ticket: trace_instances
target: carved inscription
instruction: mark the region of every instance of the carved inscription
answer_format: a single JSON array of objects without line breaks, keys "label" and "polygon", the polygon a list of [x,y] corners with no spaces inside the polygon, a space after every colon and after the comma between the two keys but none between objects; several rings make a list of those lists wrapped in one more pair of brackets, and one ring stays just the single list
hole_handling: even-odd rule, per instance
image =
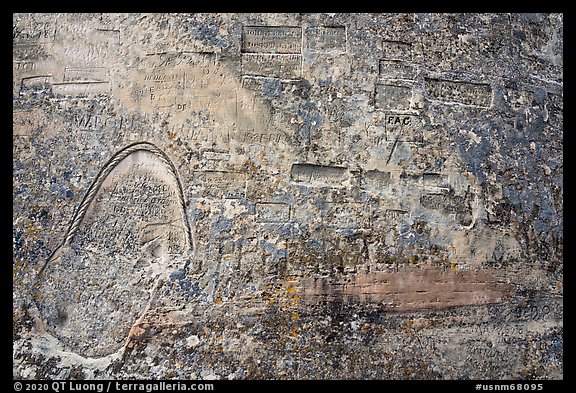
[{"label": "carved inscription", "polygon": [[489,84],[463,82],[459,81],[440,80],[440,79],[425,78],[425,86],[432,98],[444,101],[462,103],[462,104],[479,106],[488,108],[491,104],[492,98],[492,90]]},{"label": "carved inscription", "polygon": [[286,79],[300,79],[302,74],[302,57],[298,54],[258,54],[246,53],[241,56],[242,74],[247,75],[261,76],[276,77]]},{"label": "carved inscription", "polygon": [[102,94],[109,93],[111,88],[109,82],[105,81],[79,81],[77,82],[64,82],[54,83],[52,87],[54,93],[61,95],[79,95],[98,94]]},{"label": "carved inscription", "polygon": [[199,171],[194,173],[194,185],[199,188],[199,195],[205,198],[213,198],[217,199],[224,198],[245,198],[246,179],[246,175],[241,173],[228,172],[222,171]]},{"label": "carved inscription", "polygon": [[121,31],[118,29],[114,29],[96,28],[92,33],[95,39],[101,42],[112,44],[120,44],[121,36]]},{"label": "carved inscription", "polygon": [[225,131],[218,131],[210,128],[200,127],[193,127],[188,132],[188,140],[189,140],[195,143],[203,142],[210,143],[214,142],[219,143],[228,143],[230,139],[229,132]]},{"label": "carved inscription", "polygon": [[325,27],[308,28],[306,37],[308,50],[320,52],[345,52],[347,40],[346,35],[346,26],[336,26],[332,27],[324,26]]},{"label": "carved inscription", "polygon": [[384,59],[393,59],[406,61],[410,61],[412,58],[412,44],[410,43],[400,41],[388,40],[383,40],[381,44],[382,46],[382,54]]},{"label": "carved inscription", "polygon": [[39,278],[40,288],[36,298],[41,315],[50,330],[69,350],[86,357],[102,357],[117,351],[123,346],[133,323],[143,314],[159,270],[163,268],[168,255],[180,255],[191,246],[181,190],[174,168],[163,153],[150,144],[135,144],[120,152],[106,165],[93,184],[79,208],[68,231],[64,242],[47,263]]},{"label": "carved inscription", "polygon": [[85,82],[103,82],[108,80],[107,73],[107,68],[103,67],[65,67],[64,72],[64,82],[78,81]]},{"label": "carved inscription", "polygon": [[33,110],[13,111],[13,126],[12,130],[14,136],[30,136],[35,129],[42,129],[45,127],[37,127],[40,125],[44,126],[44,119],[41,115],[40,110]]},{"label": "carved inscription", "polygon": [[32,71],[38,68],[36,62],[23,60],[21,61],[13,61],[13,70],[16,71],[20,72],[27,71]]},{"label": "carved inscription", "polygon": [[415,71],[414,66],[403,61],[399,60],[393,60],[383,59],[379,61],[379,74],[380,78],[385,79],[413,79],[415,76]]},{"label": "carved inscription", "polygon": [[242,33],[242,44],[241,51],[244,53],[270,53],[297,54],[301,53],[302,32],[300,27],[286,27],[264,26],[244,26]]},{"label": "carved inscription", "polygon": [[207,160],[218,161],[228,161],[230,158],[230,154],[224,151],[204,151],[202,154],[203,158]]},{"label": "carved inscription", "polygon": [[384,211],[384,215],[386,219],[392,222],[398,221],[405,218],[409,211],[397,209],[387,209]]},{"label": "carved inscription", "polygon": [[384,125],[386,132],[386,140],[391,141],[406,142],[419,143],[423,142],[423,126],[424,126],[422,118],[416,115],[402,114],[390,112],[386,112],[377,125]]},{"label": "carved inscription", "polygon": [[424,189],[428,192],[448,192],[450,189],[450,187],[447,176],[443,175],[439,173],[424,173],[422,174]]},{"label": "carved inscription", "polygon": [[81,131],[100,131],[104,129],[117,130],[121,130],[133,128],[135,123],[136,117],[134,116],[122,116],[99,114],[84,113],[82,114],[78,113],[74,115],[73,124]]},{"label": "carved inscription", "polygon": [[56,33],[56,23],[53,21],[37,21],[32,19],[28,19],[25,21],[18,21],[13,26],[13,45],[22,45],[39,44],[50,43],[54,41]]},{"label": "carved inscription", "polygon": [[371,170],[364,172],[363,177],[364,182],[363,183],[364,186],[378,188],[386,187],[390,182],[390,172],[384,172],[377,170]]},{"label": "carved inscription", "polygon": [[361,225],[362,205],[354,203],[344,203],[330,202],[326,204],[327,208],[323,215],[322,214],[323,221],[326,226],[340,229],[349,228],[357,228]]},{"label": "carved inscription", "polygon": [[344,185],[343,183],[348,180],[348,173],[347,168],[342,167],[326,166],[311,164],[293,164],[291,172],[292,180],[296,182],[301,182],[313,184],[319,184],[339,187]]},{"label": "carved inscription", "polygon": [[276,145],[281,141],[286,140],[283,134],[272,132],[269,133],[265,132],[255,132],[239,131],[239,141],[243,143],[271,143]]},{"label": "carved inscription", "polygon": [[210,112],[216,101],[219,101],[219,108],[230,115],[236,112],[236,82],[225,77],[215,54],[210,52],[205,53],[183,52],[148,53],[140,67],[139,79],[131,93],[134,99],[153,108],[168,108],[172,111],[193,115],[193,112]]},{"label": "carved inscription", "polygon": [[454,215],[455,219],[463,225],[469,225],[472,220],[472,211],[470,206],[469,199],[465,196],[460,196],[444,193],[440,194],[425,194],[420,197],[420,204],[424,207],[430,209],[437,210],[445,214]]},{"label": "carved inscription", "polygon": [[171,71],[153,73],[149,73],[142,76],[145,84],[141,92],[145,98],[145,100],[158,107],[173,106],[176,102],[176,95],[184,90],[186,76],[184,73]]},{"label": "carved inscription", "polygon": [[533,106],[534,100],[534,91],[520,90],[514,88],[505,89],[507,90],[504,96],[505,99],[513,110],[520,110],[527,107]]},{"label": "carved inscription", "polygon": [[483,63],[479,61],[478,37],[470,34],[463,34],[455,35],[443,33],[425,33],[422,39],[424,58],[427,64],[432,65],[445,70],[472,70],[478,67],[478,65]]},{"label": "carved inscription", "polygon": [[256,203],[256,217],[258,222],[267,223],[285,223],[290,221],[290,205],[281,203]]},{"label": "carved inscription", "polygon": [[327,278],[305,278],[300,281],[300,294],[306,304],[314,304],[324,299],[339,298],[348,303],[386,303],[390,309],[398,311],[412,311],[432,309],[440,309],[457,306],[478,305],[501,302],[512,294],[513,287],[509,284],[498,282],[494,272],[486,270],[470,270],[454,272],[450,270],[432,268],[428,269],[406,270],[393,273],[377,272],[368,274],[362,273],[352,276],[347,281]]},{"label": "carved inscription", "polygon": [[25,90],[32,90],[36,91],[43,90],[52,90],[53,84],[53,79],[51,75],[38,75],[22,78],[21,83],[21,92]]},{"label": "carved inscription", "polygon": [[406,110],[410,109],[410,101],[412,97],[412,91],[409,87],[385,84],[377,84],[375,94],[375,107],[379,109],[388,110]]}]

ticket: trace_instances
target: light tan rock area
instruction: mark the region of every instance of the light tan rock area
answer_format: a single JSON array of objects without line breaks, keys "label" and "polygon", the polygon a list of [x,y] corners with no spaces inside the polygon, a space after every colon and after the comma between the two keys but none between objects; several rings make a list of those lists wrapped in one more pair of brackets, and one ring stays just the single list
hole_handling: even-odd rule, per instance
[{"label": "light tan rock area", "polygon": [[13,14],[13,377],[23,379],[563,379],[563,15],[553,14],[86,14]]}]

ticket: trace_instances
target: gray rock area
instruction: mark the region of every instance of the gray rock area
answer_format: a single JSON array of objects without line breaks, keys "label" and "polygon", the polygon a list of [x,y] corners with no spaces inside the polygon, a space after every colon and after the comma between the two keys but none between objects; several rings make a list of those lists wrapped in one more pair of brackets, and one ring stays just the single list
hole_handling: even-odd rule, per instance
[{"label": "gray rock area", "polygon": [[563,15],[554,14],[13,14],[13,378],[23,379],[563,379]]}]

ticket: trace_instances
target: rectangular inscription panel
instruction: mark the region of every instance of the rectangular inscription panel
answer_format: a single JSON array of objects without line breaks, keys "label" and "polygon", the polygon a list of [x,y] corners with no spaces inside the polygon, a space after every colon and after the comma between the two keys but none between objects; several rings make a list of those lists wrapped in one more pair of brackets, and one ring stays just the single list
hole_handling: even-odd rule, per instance
[{"label": "rectangular inscription panel", "polygon": [[413,44],[399,41],[387,40],[382,40],[382,45],[383,59],[409,60],[413,59],[412,58],[412,45]]},{"label": "rectangular inscription panel", "polygon": [[375,105],[377,109],[392,110],[408,110],[410,107],[410,100],[412,96],[411,88],[402,86],[383,84],[376,84],[376,90]]},{"label": "rectangular inscription panel", "polygon": [[109,93],[111,88],[109,82],[87,81],[80,81],[74,82],[53,83],[53,93],[61,95],[76,95],[101,94]]},{"label": "rectangular inscription panel", "polygon": [[77,81],[103,82],[107,80],[107,69],[104,67],[65,67],[64,72],[64,82]]},{"label": "rectangular inscription panel", "polygon": [[292,179],[297,182],[316,183],[333,186],[343,186],[343,184],[348,178],[347,169],[343,167],[326,166],[311,164],[293,164],[292,169]]},{"label": "rectangular inscription panel", "polygon": [[20,72],[33,71],[38,68],[36,62],[28,60],[24,60],[20,61],[16,60],[17,61],[13,61],[13,71],[16,72]]},{"label": "rectangular inscription panel", "polygon": [[390,172],[384,172],[377,170],[370,170],[365,172],[363,177],[364,181],[364,185],[369,187],[380,188],[387,186],[390,182],[390,178],[391,174]]},{"label": "rectangular inscription panel", "polygon": [[244,26],[242,34],[242,44],[241,51],[244,53],[272,53],[295,54],[301,53],[301,27],[257,26]]},{"label": "rectangular inscription panel", "polygon": [[285,223],[290,221],[290,205],[282,203],[256,203],[256,218],[258,222],[267,223]]},{"label": "rectangular inscription panel", "polygon": [[472,210],[469,201],[466,197],[448,194],[442,193],[444,194],[423,194],[420,198],[420,204],[425,208],[438,211],[443,214],[453,216],[461,225],[469,225],[472,221]]},{"label": "rectangular inscription panel", "polygon": [[121,33],[119,29],[112,29],[96,28],[92,33],[94,39],[98,41],[103,43],[116,44],[120,44],[121,37],[120,35]]},{"label": "rectangular inscription panel", "polygon": [[519,110],[526,107],[533,106],[535,99],[535,92],[530,90],[522,89],[517,88],[516,84],[505,84],[505,88],[504,99],[510,106],[514,110]]},{"label": "rectangular inscription panel", "polygon": [[443,70],[458,71],[456,70],[467,71],[473,71],[477,70],[479,65],[484,65],[487,59],[479,57],[478,48],[478,37],[468,34],[457,35],[446,33],[425,33],[422,39],[423,52],[425,63]]},{"label": "rectangular inscription panel", "polygon": [[202,197],[209,198],[214,198],[218,199],[223,198],[243,198],[245,195],[245,189],[246,183],[245,174],[221,171],[200,171],[194,173],[194,185],[201,188],[200,192]]},{"label": "rectangular inscription panel", "polygon": [[306,37],[307,43],[307,47],[310,51],[329,52],[346,52],[346,30],[345,26],[337,26],[335,27],[320,27],[308,29]]},{"label": "rectangular inscription panel", "polygon": [[44,90],[46,89],[51,90],[52,86],[53,79],[51,75],[38,75],[34,76],[26,77],[21,79],[21,90],[27,89],[28,90]]},{"label": "rectangular inscription panel", "polygon": [[273,175],[261,173],[252,173],[247,180],[246,195],[247,199],[263,203],[283,203],[291,198],[290,187],[287,180],[285,180],[280,174]]},{"label": "rectangular inscription panel", "polygon": [[440,80],[440,79],[425,78],[425,85],[432,98],[444,101],[456,102],[468,105],[472,105],[484,107],[489,107],[492,99],[492,90],[489,84],[463,82],[459,81]]},{"label": "rectangular inscription panel", "polygon": [[449,191],[449,185],[447,176],[443,175],[439,173],[423,173],[422,176],[423,180],[423,184],[426,191],[430,192],[431,191],[442,191],[444,190]]},{"label": "rectangular inscription panel", "polygon": [[361,216],[362,218],[362,205],[355,203],[340,203],[332,202],[327,204],[327,209],[322,216],[324,223],[327,227],[340,228],[340,229],[351,228],[358,228],[362,223]]},{"label": "rectangular inscription panel", "polygon": [[302,59],[301,55],[289,54],[258,54],[246,53],[241,56],[242,74],[247,75],[277,77],[285,79],[300,79],[302,74]]},{"label": "rectangular inscription panel", "polygon": [[414,66],[403,61],[399,60],[392,60],[382,59],[379,63],[379,74],[380,78],[403,79],[414,79],[415,73]]}]

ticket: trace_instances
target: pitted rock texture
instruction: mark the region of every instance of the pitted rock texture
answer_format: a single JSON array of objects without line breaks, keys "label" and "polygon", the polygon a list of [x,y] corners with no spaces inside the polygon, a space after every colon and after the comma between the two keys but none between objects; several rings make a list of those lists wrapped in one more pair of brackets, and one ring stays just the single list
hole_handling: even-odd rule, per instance
[{"label": "pitted rock texture", "polygon": [[84,14],[13,14],[13,378],[276,379],[563,379],[563,15],[555,14]]}]

